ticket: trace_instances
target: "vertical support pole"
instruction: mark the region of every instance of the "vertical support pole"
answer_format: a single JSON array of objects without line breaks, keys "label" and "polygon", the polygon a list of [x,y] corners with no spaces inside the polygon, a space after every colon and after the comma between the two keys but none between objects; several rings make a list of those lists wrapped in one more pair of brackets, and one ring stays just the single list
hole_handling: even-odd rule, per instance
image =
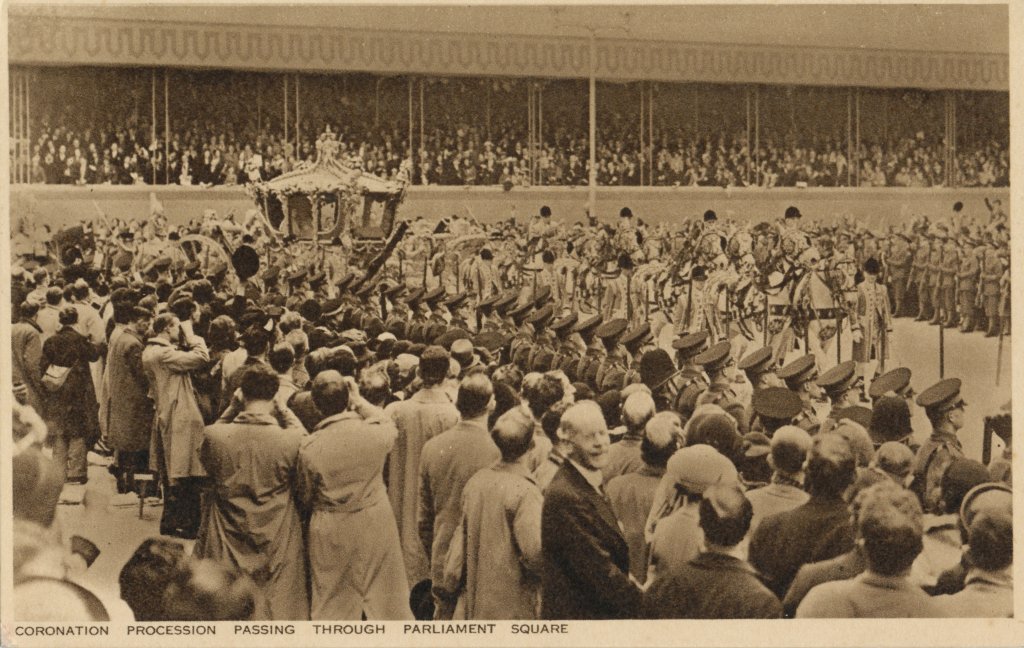
[{"label": "vertical support pole", "polygon": [[491,135],[491,100],[493,81],[490,79],[486,79],[486,129],[487,139],[490,139]]},{"label": "vertical support pole", "polygon": [[257,106],[257,135],[262,132],[262,79],[260,75],[256,75],[256,86],[257,94],[256,92]]},{"label": "vertical support pole", "polygon": [[296,73],[295,78],[295,141],[294,156],[297,161],[299,158],[300,136],[300,108],[299,77]]},{"label": "vertical support pole", "polygon": [[419,89],[420,87],[419,99],[420,132],[419,133],[420,137],[419,141],[422,148],[425,144],[425,117],[424,113],[425,109],[425,92],[424,87],[426,79],[422,78],[419,81]]},{"label": "vertical support pole", "polygon": [[649,91],[648,108],[648,115],[649,121],[648,125],[649,145],[649,156],[648,154],[649,166],[648,181],[650,185],[654,185],[654,159],[653,155],[654,151],[653,128],[654,102],[654,87],[653,82],[648,82]]},{"label": "vertical support pole", "polygon": [[165,122],[164,126],[165,154],[164,158],[165,170],[165,184],[172,184],[170,176],[169,153],[169,137],[170,131],[169,108],[169,68],[164,68],[164,112]]},{"label": "vertical support pole", "polygon": [[533,177],[532,150],[533,146],[533,87],[531,82],[527,79],[526,83],[527,95],[526,99],[527,107],[527,163],[530,180],[532,185]]},{"label": "vertical support pole", "polygon": [[748,152],[746,167],[746,176],[745,181],[748,186],[751,182],[751,170],[753,147],[753,143],[751,137],[751,122],[752,116],[751,95],[750,88],[746,86],[745,91],[746,117],[746,127],[745,134]]},{"label": "vertical support pole", "polygon": [[[151,144],[155,144],[157,137],[156,123],[157,117],[156,97],[157,93],[156,74],[156,70],[154,67],[151,71]],[[155,163],[151,163],[152,175],[152,184],[156,184],[157,180],[157,171]],[[155,148],[152,153],[155,154]],[[151,162],[155,162],[153,159]]]},{"label": "vertical support pole", "polygon": [[596,163],[596,34],[592,29],[590,34],[589,63],[590,70],[589,83],[589,103],[588,107],[589,125],[589,146],[588,203],[588,211],[591,217],[596,217],[596,181],[597,176]]},{"label": "vertical support pole", "polygon": [[[759,99],[760,91],[760,86],[755,86],[754,93],[754,139],[755,161],[755,176],[756,186],[761,186],[760,155],[760,103]],[[767,327],[766,329],[766,337],[767,335]],[[767,315],[766,320],[767,325]]]},{"label": "vertical support pole", "polygon": [[383,77],[379,77],[375,85],[375,95],[374,118],[374,125],[377,126],[379,125],[380,92],[380,87]]},{"label": "vertical support pole", "polygon": [[854,145],[856,153],[856,174],[855,176],[858,186],[860,185],[860,140],[860,105],[861,91],[858,87],[855,94],[855,136]]},{"label": "vertical support pole", "polygon": [[638,148],[640,156],[640,185],[644,186],[644,169],[646,165],[646,157],[644,151],[644,137],[645,131],[644,108],[645,99],[644,94],[645,90],[643,81],[638,82],[640,99],[639,104],[639,135],[638,140],[639,146]]},{"label": "vertical support pole", "polygon": [[287,141],[289,136],[288,129],[289,112],[288,107],[289,102],[288,81],[288,75],[284,73],[283,78],[283,132],[284,140]]},{"label": "vertical support pole", "polygon": [[10,73],[12,94],[11,101],[11,132],[12,146],[14,153],[14,175],[13,182],[16,184],[22,181],[20,175],[22,166],[21,159],[21,139],[20,135],[21,125],[21,112],[19,104],[19,97],[21,85],[20,72],[11,69]]},{"label": "vertical support pole", "polygon": [[31,93],[30,72],[27,72],[25,78],[25,134],[27,151],[25,171],[25,182],[31,182],[31,177],[32,140],[31,137],[31,100],[30,95]]},{"label": "vertical support pole", "polygon": [[847,131],[847,151],[848,155],[847,166],[848,175],[847,182],[848,186],[853,186],[853,171],[854,159],[852,129],[852,90],[848,88],[847,99],[848,108]]},{"label": "vertical support pole", "polygon": [[[537,120],[538,124],[537,133],[537,138],[538,158],[542,154],[544,145],[543,132],[543,85],[538,87],[537,100],[538,104],[537,111]],[[537,178],[537,185],[543,184],[542,170],[538,163]]]},{"label": "vertical support pole", "polygon": [[[412,77],[408,78],[408,129],[409,133],[408,138],[409,156],[411,167],[410,182],[415,183],[418,173],[415,161],[414,135],[413,102],[413,87],[414,81]],[[426,279],[426,270],[424,270],[424,286]]]}]

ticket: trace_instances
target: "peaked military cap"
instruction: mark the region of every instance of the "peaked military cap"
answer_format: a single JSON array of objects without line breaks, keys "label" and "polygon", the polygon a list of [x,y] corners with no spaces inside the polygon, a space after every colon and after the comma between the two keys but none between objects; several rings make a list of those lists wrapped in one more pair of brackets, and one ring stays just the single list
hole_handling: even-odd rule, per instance
[{"label": "peaked military cap", "polygon": [[917,398],[916,403],[922,407],[942,412],[966,406],[960,394],[961,382],[957,377],[941,380],[924,391]]},{"label": "peaked military cap", "polygon": [[440,286],[429,290],[422,297],[423,301],[430,305],[436,304],[445,294],[444,288]]},{"label": "peaked military cap", "polygon": [[682,336],[673,341],[672,345],[682,357],[688,358],[699,353],[705,349],[709,334],[707,330],[702,330]]},{"label": "peaked military cap", "polygon": [[853,385],[855,378],[856,362],[851,360],[839,364],[820,375],[815,382],[824,389],[827,393],[832,394],[842,392],[848,389]]},{"label": "peaked military cap", "polygon": [[747,355],[741,359],[737,366],[749,376],[756,376],[771,371],[773,363],[773,352],[771,347],[763,347]]},{"label": "peaked military cap", "polygon": [[650,338],[651,328],[648,321],[626,332],[620,342],[628,348],[634,346],[639,346]]},{"label": "peaked military cap", "polygon": [[599,326],[595,332],[596,337],[603,340],[611,340],[623,334],[627,326],[627,320],[619,318],[607,322]]},{"label": "peaked military cap", "polygon": [[707,370],[714,370],[727,364],[730,358],[730,354],[731,346],[728,340],[724,340],[717,343],[701,353],[694,358],[694,362],[702,366]]},{"label": "peaked military cap", "polygon": [[784,366],[777,372],[777,376],[787,382],[787,384],[801,384],[813,380],[817,377],[817,370],[814,355],[808,354]]},{"label": "peaked military cap", "polygon": [[907,368],[901,367],[892,370],[883,374],[870,383],[869,394],[872,399],[876,399],[889,393],[895,394],[905,398],[909,398],[913,396],[913,392],[910,387],[911,371]]},{"label": "peaked military cap", "polygon": [[779,420],[790,420],[802,411],[802,401],[797,394],[783,387],[768,387],[754,392],[752,396],[751,405],[755,414],[767,418]]},{"label": "peaked military cap", "polygon": [[567,315],[555,320],[550,324],[549,328],[556,333],[560,333],[576,324],[578,320],[578,316],[576,312],[572,312]]}]

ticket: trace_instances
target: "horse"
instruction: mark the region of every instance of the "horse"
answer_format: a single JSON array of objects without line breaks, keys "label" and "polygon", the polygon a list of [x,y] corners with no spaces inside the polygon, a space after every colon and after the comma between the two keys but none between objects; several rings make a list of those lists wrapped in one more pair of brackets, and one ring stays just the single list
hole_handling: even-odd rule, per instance
[{"label": "horse", "polygon": [[842,291],[841,272],[832,267],[822,267],[821,261],[812,257],[802,275],[796,282],[793,292],[794,331],[803,337],[802,350],[815,356],[819,370],[824,371],[838,363],[837,345],[841,344],[843,328],[849,326],[846,322],[846,300]]}]

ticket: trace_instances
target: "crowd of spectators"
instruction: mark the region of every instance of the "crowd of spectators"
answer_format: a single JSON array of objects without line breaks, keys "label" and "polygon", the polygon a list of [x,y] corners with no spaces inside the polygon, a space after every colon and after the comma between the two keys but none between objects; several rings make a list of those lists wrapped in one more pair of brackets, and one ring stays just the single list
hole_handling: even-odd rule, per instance
[{"label": "crowd of spectators", "polygon": [[[58,94],[52,103],[43,98],[33,114],[30,146],[19,155],[32,184],[177,184],[228,185],[272,178],[315,156],[315,140],[327,124],[339,134],[344,153],[362,160],[363,169],[383,177],[394,177],[409,149],[409,120],[396,99],[383,115],[372,84],[355,85],[339,100],[309,90],[298,139],[292,119],[286,136],[281,114],[254,116],[251,97],[238,102],[248,108],[235,110],[208,99],[214,86],[198,86],[191,101],[178,101],[167,141],[159,115],[156,130],[138,108],[144,97],[110,108],[118,115],[68,106]],[[636,117],[630,113],[635,97],[607,101],[598,118],[597,183],[604,186],[865,186],[929,187],[949,184],[944,141],[937,125],[920,124],[874,136],[862,133],[859,152],[851,157],[845,134],[794,132],[793,122],[778,130],[762,124],[755,148],[750,146],[754,135],[735,122],[698,126],[668,123],[673,115],[667,110],[641,144]],[[413,123],[414,183],[431,185],[586,186],[589,175],[587,124],[568,102],[554,99],[544,104],[543,138],[532,148],[526,114],[511,91],[487,101],[486,115],[479,108],[481,90],[468,81],[453,81],[424,104],[423,123]],[[955,186],[1007,186],[1009,174],[1008,134],[991,127],[957,142]]]}]

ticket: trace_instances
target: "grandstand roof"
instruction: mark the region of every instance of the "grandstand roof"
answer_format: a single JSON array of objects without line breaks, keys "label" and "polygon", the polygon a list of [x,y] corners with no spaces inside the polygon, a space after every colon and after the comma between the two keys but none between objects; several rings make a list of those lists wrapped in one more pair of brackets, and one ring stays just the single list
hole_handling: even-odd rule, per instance
[{"label": "grandstand roof", "polygon": [[587,35],[589,27],[595,29],[598,37],[700,43],[816,47],[862,48],[877,50],[1009,54],[1009,8],[1005,5],[819,5],[753,6],[749,5],[651,6],[436,6],[215,6],[177,5],[141,6],[35,5],[15,2],[10,5],[11,16],[30,15],[171,22],[330,27],[355,29],[549,37]]}]

